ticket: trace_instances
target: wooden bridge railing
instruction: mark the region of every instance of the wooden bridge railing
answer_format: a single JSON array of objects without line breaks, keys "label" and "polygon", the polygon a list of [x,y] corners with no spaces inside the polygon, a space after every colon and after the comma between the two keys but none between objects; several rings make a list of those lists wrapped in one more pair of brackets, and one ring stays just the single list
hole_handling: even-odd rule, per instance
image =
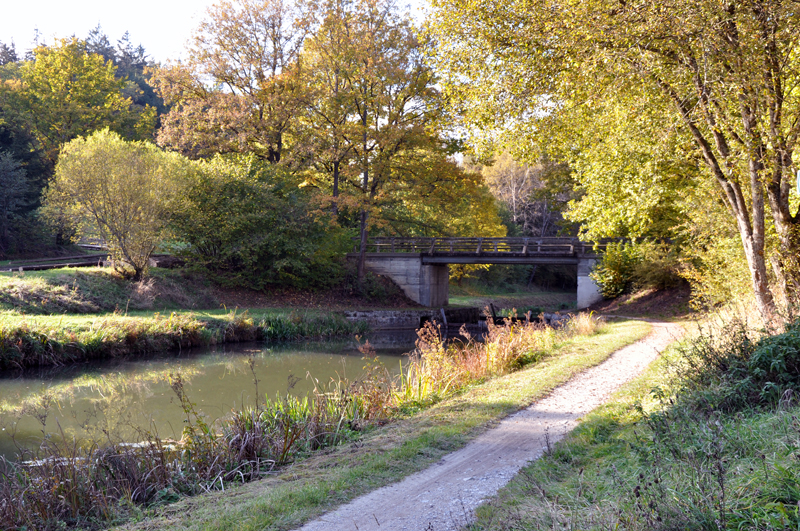
[{"label": "wooden bridge railing", "polygon": [[[606,242],[594,243],[582,242],[576,238],[538,238],[528,237],[494,238],[469,238],[465,237],[447,238],[397,238],[377,237],[368,239],[366,253],[420,253],[432,255],[482,255],[501,254],[526,256],[533,255],[575,255],[596,254],[605,248]],[[355,241],[354,252],[359,252],[359,241]]]}]

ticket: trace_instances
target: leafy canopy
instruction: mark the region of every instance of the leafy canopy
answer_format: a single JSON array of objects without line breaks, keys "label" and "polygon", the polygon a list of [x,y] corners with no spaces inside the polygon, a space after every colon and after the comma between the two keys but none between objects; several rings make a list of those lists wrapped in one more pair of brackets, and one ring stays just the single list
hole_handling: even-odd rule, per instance
[{"label": "leafy canopy", "polygon": [[139,279],[147,269],[150,256],[164,238],[169,211],[169,203],[174,194],[176,177],[187,170],[187,162],[178,155],[164,152],[151,143],[125,141],[121,136],[104,128],[88,136],[75,139],[66,144],[60,154],[54,179],[46,194],[45,203],[50,212],[65,216],[78,226],[81,234],[99,236],[104,240],[117,269],[127,275],[131,269],[133,278]]}]

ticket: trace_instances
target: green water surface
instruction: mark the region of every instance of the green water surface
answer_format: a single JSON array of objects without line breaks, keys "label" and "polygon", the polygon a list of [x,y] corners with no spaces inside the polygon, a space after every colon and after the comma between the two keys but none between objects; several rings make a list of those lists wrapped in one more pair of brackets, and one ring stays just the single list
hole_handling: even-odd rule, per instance
[{"label": "green water surface", "polygon": [[[0,454],[13,459],[21,447],[36,449],[45,436],[62,444],[96,442],[136,442],[151,434],[163,439],[169,438],[180,439],[186,417],[171,385],[179,374],[187,396],[208,423],[227,415],[233,410],[255,405],[257,399],[310,393],[316,385],[322,389],[333,379],[346,378],[353,380],[361,374],[364,360],[354,341],[297,343],[275,346],[254,343],[229,345],[189,352],[164,354],[145,358],[120,360],[0,376]],[[393,373],[399,373],[402,354],[412,349],[414,336],[376,342],[378,359]]]}]

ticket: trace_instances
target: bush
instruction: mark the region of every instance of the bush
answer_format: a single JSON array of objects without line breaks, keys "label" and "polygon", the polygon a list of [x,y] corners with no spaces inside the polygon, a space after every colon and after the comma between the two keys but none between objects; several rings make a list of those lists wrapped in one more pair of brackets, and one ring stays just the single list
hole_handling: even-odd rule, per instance
[{"label": "bush", "polygon": [[590,275],[600,288],[601,293],[606,298],[615,298],[634,289],[668,289],[680,284],[678,252],[673,246],[662,243],[644,241],[646,242],[621,242],[608,244],[602,258]]},{"label": "bush", "polygon": [[679,371],[683,390],[680,397],[697,408],[711,408],[728,412],[750,407],[774,406],[782,398],[796,397],[800,391],[800,319],[787,326],[784,333],[755,340],[751,337],[752,333],[741,324],[734,324],[724,328],[718,337],[707,335],[692,343],[683,353],[683,359]]},{"label": "bush", "polygon": [[186,170],[188,161],[177,155],[164,152],[152,144],[144,142],[128,142],[106,128],[87,137],[74,139],[61,148],[55,176],[45,196],[46,209],[55,222],[63,216],[79,227],[84,235],[98,234],[105,243],[117,269],[127,275],[129,266],[133,271],[129,274],[138,281],[148,268],[150,256],[163,239],[169,201],[173,191],[173,184],[178,175]]},{"label": "bush", "polygon": [[634,283],[634,269],[641,260],[640,252],[633,244],[625,243],[609,243],[606,248],[601,261],[596,265],[590,276],[598,285],[602,294],[605,298],[614,298],[630,291]]},{"label": "bush", "polygon": [[634,287],[641,289],[651,288],[659,290],[673,288],[684,282],[679,274],[681,269],[678,246],[672,244],[645,241],[637,244],[640,259],[633,264],[633,277]]},{"label": "bush", "polygon": [[285,285],[303,288],[328,286],[336,283],[342,276],[342,258],[347,245],[346,235],[326,215],[312,216],[309,197],[282,170],[261,165],[247,159],[224,159],[219,157],[210,162],[198,163],[194,172],[187,177],[174,207],[170,225],[177,242],[175,249],[191,263],[222,284],[262,289],[268,285]]}]

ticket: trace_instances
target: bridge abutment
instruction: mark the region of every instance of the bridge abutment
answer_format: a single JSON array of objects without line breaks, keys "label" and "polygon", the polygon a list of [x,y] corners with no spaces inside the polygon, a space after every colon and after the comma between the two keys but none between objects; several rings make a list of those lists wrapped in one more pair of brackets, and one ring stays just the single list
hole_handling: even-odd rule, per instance
[{"label": "bridge abutment", "polygon": [[407,297],[424,306],[431,307],[440,307],[448,304],[449,284],[449,268],[447,264],[423,264],[421,257],[417,254],[403,253],[391,254],[383,253],[378,257],[366,257],[365,267],[375,273],[388,276],[403,290]]},{"label": "bridge abutment", "polygon": [[603,297],[598,286],[595,282],[589,275],[596,263],[596,259],[584,258],[578,261],[577,272],[577,309],[584,309],[602,300]]}]

